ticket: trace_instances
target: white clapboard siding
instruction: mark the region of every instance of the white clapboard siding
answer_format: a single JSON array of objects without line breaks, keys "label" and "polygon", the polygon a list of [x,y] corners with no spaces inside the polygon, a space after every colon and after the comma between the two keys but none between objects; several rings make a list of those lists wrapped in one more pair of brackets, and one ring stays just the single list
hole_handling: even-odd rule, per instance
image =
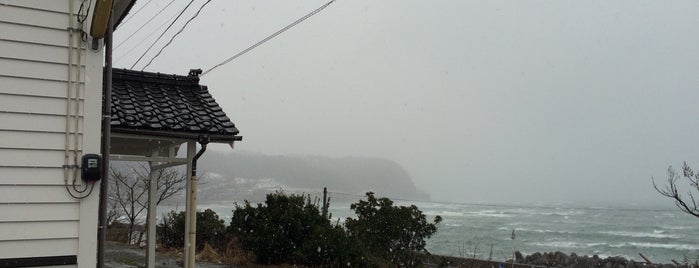
[{"label": "white clapboard siding", "polygon": [[[58,239],[36,240],[12,241],[0,241],[0,258],[16,258],[40,256],[53,256],[76,255],[78,247],[78,239],[72,238],[67,239]],[[95,267],[93,263],[91,267]]]},{"label": "white clapboard siding", "polygon": [[[0,74],[7,76],[31,78],[51,80],[62,81],[67,81],[68,64],[56,64],[10,59],[0,59]],[[81,72],[84,73],[84,67],[81,67]],[[78,71],[76,67],[74,71]]]},{"label": "white clapboard siding", "polygon": [[44,203],[24,204],[0,204],[0,209],[3,213],[0,217],[0,222],[24,222],[47,221],[71,221],[79,219],[79,202],[74,202],[72,203],[60,203],[48,204]]},{"label": "white clapboard siding", "polygon": [[64,98],[42,97],[10,95],[0,93],[0,112],[9,112],[30,113],[54,115],[65,115],[67,106],[71,109],[69,114],[75,115],[76,105],[78,106],[78,114],[80,115],[84,114],[84,101],[75,102],[73,98],[69,107],[68,104],[68,100]]},{"label": "white clapboard siding", "polygon": [[19,167],[0,167],[0,186],[27,185],[64,185],[64,171],[61,167],[49,168]]},{"label": "white clapboard siding", "polygon": [[[53,81],[36,79],[13,77],[5,77],[0,75],[0,93],[33,96],[55,97],[60,98],[67,98],[67,82],[63,81]],[[80,86],[80,95],[84,97],[84,87]]]},{"label": "white clapboard siding", "polygon": [[[10,6],[17,6],[34,9],[55,12],[68,14],[69,10],[68,4],[64,1],[60,1],[54,0],[50,1],[42,0],[3,0],[3,4]],[[77,6],[73,7],[77,10]]]},{"label": "white clapboard siding", "polygon": [[[36,61],[51,63],[57,63],[64,64],[68,62],[70,50],[65,47],[50,46],[39,44],[21,42],[9,40],[0,40],[0,58],[16,59]],[[72,63],[77,65],[78,59],[78,49],[74,47],[72,55]],[[84,64],[85,60],[84,56],[81,56],[80,62]]]},{"label": "white clapboard siding", "polygon": [[8,23],[0,22],[0,40],[11,40],[32,43],[57,46],[68,47],[68,34],[66,30],[53,29]]},{"label": "white clapboard siding", "polygon": [[[0,112],[0,130],[32,131],[66,133],[66,117],[61,115],[51,115],[29,114],[4,113]],[[70,128],[72,131],[76,120],[70,120]],[[82,120],[79,120],[79,132],[81,132],[83,128],[82,124]]]},{"label": "white clapboard siding", "polygon": [[0,222],[0,237],[4,240],[27,240],[48,239],[71,238],[78,238],[78,221],[52,221],[50,222]]},{"label": "white clapboard siding", "polygon": [[23,24],[40,27],[64,30],[69,27],[69,17],[64,14],[53,12],[47,12],[40,10],[16,6],[6,5],[4,8],[0,9],[0,22]]},{"label": "white clapboard siding", "polygon": [[62,203],[79,202],[72,198],[66,191],[65,187],[61,186],[0,186],[0,204],[7,203],[17,204],[24,203]]},{"label": "white clapboard siding", "polygon": [[[40,149],[61,150],[65,150],[66,137],[65,133],[30,132],[24,132],[8,130],[0,130],[0,148],[32,149]],[[70,134],[68,141],[69,147],[70,149],[75,148],[75,134]],[[79,134],[77,139],[78,145],[78,149],[82,149],[82,135]]]},{"label": "white clapboard siding", "polygon": [[[64,158],[65,154],[63,150],[34,150],[16,149],[0,148],[0,166],[7,166],[14,167],[21,166],[32,167],[30,166],[39,167],[61,167],[64,163]],[[69,151],[69,158],[73,158],[74,154],[72,151]],[[81,152],[78,152],[78,160],[81,156]]]},{"label": "white clapboard siding", "polygon": [[[84,48],[73,48],[72,58],[69,59],[69,0],[0,0],[0,259],[72,255],[76,255],[80,265],[53,266],[58,267],[94,267],[96,261],[98,186],[90,198],[76,199],[70,196],[65,187],[64,174],[66,123],[72,132],[75,125],[79,134],[69,136],[70,150],[68,164],[73,164],[74,155],[79,161],[83,148],[99,152],[99,139],[100,99],[103,53]],[[74,104],[68,107],[68,73],[70,67],[74,77],[80,71],[80,94],[79,109],[68,111],[79,115],[66,118],[67,108],[74,109]],[[73,11],[77,12],[82,1],[72,0]],[[76,32],[73,38],[75,47],[81,42]],[[80,188],[93,186],[81,182]],[[73,68],[67,64],[69,60],[76,64]],[[78,136],[77,145],[73,138]]]}]

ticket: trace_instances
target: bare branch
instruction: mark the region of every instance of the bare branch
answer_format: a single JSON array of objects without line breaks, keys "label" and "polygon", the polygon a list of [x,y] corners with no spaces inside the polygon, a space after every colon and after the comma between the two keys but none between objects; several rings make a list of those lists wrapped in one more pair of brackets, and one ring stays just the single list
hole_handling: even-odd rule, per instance
[{"label": "bare branch", "polygon": [[[136,165],[119,168],[114,167],[110,168],[111,181],[114,187],[110,187],[110,191],[108,197],[114,208],[115,214],[114,219],[123,216],[128,223],[130,232],[128,236],[129,242],[134,242],[132,241],[135,225],[141,223],[143,212],[148,210],[148,198],[151,181],[150,167],[142,162]],[[156,204],[160,204],[163,201],[179,193],[185,189],[186,174],[180,170],[174,169],[161,169],[153,171],[153,177],[157,182],[157,187]]]},{"label": "bare branch", "polygon": [[[655,182],[654,177],[652,181],[654,187],[657,192],[663,196],[673,199],[676,206],[682,211],[699,218],[699,204],[695,198],[691,189],[687,193],[688,198],[684,197],[679,193],[678,186],[678,182],[681,178],[674,169],[670,165],[667,172],[668,176],[667,183],[663,189],[659,188]],[[688,182],[693,189],[699,191],[699,174],[697,174],[685,162],[682,167],[682,177],[688,180]]]}]

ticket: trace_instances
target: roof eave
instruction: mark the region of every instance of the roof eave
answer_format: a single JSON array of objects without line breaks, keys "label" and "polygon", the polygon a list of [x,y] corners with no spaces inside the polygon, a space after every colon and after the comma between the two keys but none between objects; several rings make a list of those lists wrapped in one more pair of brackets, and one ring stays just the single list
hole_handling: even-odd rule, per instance
[{"label": "roof eave", "polygon": [[136,0],[115,0],[113,4],[113,14],[117,20],[116,21],[113,27],[115,31],[116,29],[128,14],[136,2]]},{"label": "roof eave", "polygon": [[202,136],[208,136],[211,143],[218,143],[231,144],[236,141],[242,141],[242,136],[232,135],[211,134],[203,133],[176,132],[168,131],[147,130],[137,129],[133,129],[118,127],[112,127],[111,131],[115,133],[134,134],[146,136],[160,137],[181,139],[188,140],[192,140],[196,141]]}]

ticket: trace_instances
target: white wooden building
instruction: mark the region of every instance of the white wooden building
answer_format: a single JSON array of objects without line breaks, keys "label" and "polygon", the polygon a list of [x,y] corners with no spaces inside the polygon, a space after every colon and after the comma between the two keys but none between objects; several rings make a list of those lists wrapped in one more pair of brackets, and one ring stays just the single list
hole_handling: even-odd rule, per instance
[{"label": "white wooden building", "polygon": [[[1,0],[0,5],[0,267],[95,267],[97,262],[98,214],[100,181],[84,182],[80,175],[81,157],[86,154],[100,154],[104,51],[102,42],[95,42],[89,33],[94,5],[114,5],[112,14],[118,26],[136,0]],[[151,162],[152,169],[188,164],[187,204],[188,212],[185,262],[189,268],[194,266],[196,219],[191,217],[196,209],[196,160],[204,151],[208,142],[231,144],[242,139],[234,125],[199,81],[200,70],[191,70],[187,76],[114,69],[111,124],[113,159]],[[154,266],[154,225],[150,225],[148,266]],[[178,147],[186,142],[188,157],[180,159],[175,156]],[[196,153],[196,141],[203,145]],[[148,220],[155,221],[152,212]],[[153,204],[149,209],[156,212]]]},{"label": "white wooden building", "polygon": [[[103,53],[101,42],[96,49],[87,48],[92,38],[81,33],[79,20],[90,21],[87,5],[98,1],[64,0],[4,0],[0,5],[0,267],[61,265],[61,267],[95,267],[96,260],[99,182],[87,184],[83,183],[76,168],[82,154],[100,153]],[[87,196],[83,199],[74,198],[68,193],[69,189],[75,196]],[[94,185],[94,191],[88,197],[88,192]],[[74,190],[85,190],[83,194]]]}]

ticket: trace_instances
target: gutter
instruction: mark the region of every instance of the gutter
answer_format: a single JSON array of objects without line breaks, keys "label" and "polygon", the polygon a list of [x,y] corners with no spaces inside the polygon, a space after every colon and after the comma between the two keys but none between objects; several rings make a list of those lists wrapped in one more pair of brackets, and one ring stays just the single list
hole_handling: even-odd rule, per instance
[{"label": "gutter", "polygon": [[[170,131],[147,130],[143,129],[130,129],[117,127],[112,130],[115,133],[131,134],[142,135],[148,135],[158,137],[171,138],[175,139],[190,140],[199,140],[202,135],[207,135],[209,141],[215,143],[231,143],[235,141],[242,141],[243,136],[227,135],[212,134],[184,133],[177,133]],[[238,132],[236,128],[236,135]]]},{"label": "gutter", "polygon": [[195,267],[196,233],[196,222],[197,192],[197,185],[198,181],[196,173],[197,169],[197,161],[203,154],[206,150],[210,140],[208,136],[201,135],[203,136],[199,136],[198,141],[202,147],[192,159],[191,168],[191,179],[189,183],[190,185],[189,204],[187,213],[189,216],[189,223],[188,221],[189,228],[185,228],[188,232],[188,243],[186,246],[186,253],[185,260],[187,260],[185,267],[191,268]]}]

